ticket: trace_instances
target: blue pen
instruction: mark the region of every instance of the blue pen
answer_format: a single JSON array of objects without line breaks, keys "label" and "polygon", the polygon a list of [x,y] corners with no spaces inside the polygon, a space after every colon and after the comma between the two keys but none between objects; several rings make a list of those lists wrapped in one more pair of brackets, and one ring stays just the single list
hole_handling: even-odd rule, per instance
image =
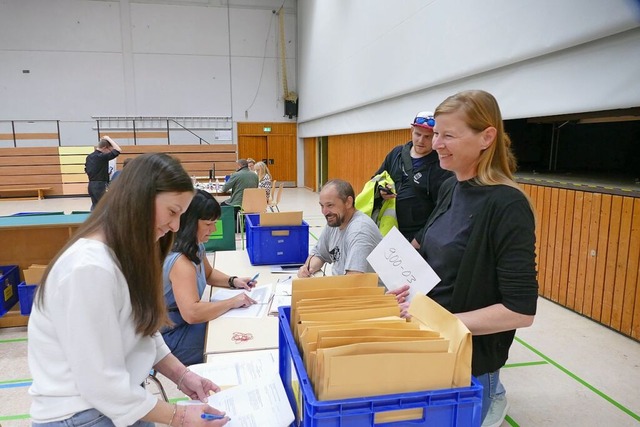
[{"label": "blue pen", "polygon": [[219,415],[207,413],[202,413],[201,416],[202,419],[209,420],[220,420],[225,418],[227,416],[225,415]]},{"label": "blue pen", "polygon": [[253,283],[257,281],[255,280],[259,277],[259,273],[257,273],[249,282],[249,283]]}]

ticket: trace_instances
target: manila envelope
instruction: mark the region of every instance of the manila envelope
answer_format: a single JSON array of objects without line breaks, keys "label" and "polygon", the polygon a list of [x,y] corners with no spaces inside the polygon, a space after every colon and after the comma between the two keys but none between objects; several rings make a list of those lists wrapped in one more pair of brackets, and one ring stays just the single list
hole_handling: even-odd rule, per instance
[{"label": "manila envelope", "polygon": [[370,308],[355,308],[347,310],[337,311],[327,311],[307,313],[301,313],[292,328],[293,335],[296,339],[299,335],[298,328],[298,324],[302,322],[312,321],[354,321],[368,319],[376,319],[392,317],[400,318],[400,309],[398,305],[390,307]]},{"label": "manila envelope", "polygon": [[383,295],[385,291],[384,288],[376,287],[369,288],[335,288],[320,290],[300,290],[292,293],[291,306],[291,329],[294,330],[294,325],[298,322],[297,307],[297,302],[303,299],[328,298],[340,298],[346,300],[353,296],[364,296]]},{"label": "manila envelope", "polygon": [[292,291],[303,289],[320,289],[333,288],[356,287],[378,287],[378,275],[375,273],[363,273],[361,274],[356,274],[333,276],[328,276],[304,278],[294,278],[292,282]]},{"label": "manila envelope", "polygon": [[427,341],[371,343],[354,344],[345,346],[316,350],[316,392],[319,400],[328,400],[409,392],[433,389],[451,388],[453,366],[455,362],[455,355],[448,352],[437,352],[443,345],[441,340],[425,340]]},{"label": "manila envelope", "polygon": [[301,346],[304,346],[307,342],[316,342],[319,330],[331,331],[367,329],[389,329],[412,330],[419,330],[419,325],[415,323],[407,322],[403,319],[391,322],[363,322],[344,324],[330,324],[315,326],[306,326],[300,329],[299,341]]},{"label": "manila envelope", "polygon": [[465,325],[454,315],[428,297],[423,295],[417,295],[412,301],[408,310],[412,317],[411,321],[416,321],[432,330],[438,331],[442,336],[450,341],[450,345],[449,352],[455,355],[455,364],[453,374],[453,382],[450,387],[468,387],[471,383],[472,339],[471,333]]}]

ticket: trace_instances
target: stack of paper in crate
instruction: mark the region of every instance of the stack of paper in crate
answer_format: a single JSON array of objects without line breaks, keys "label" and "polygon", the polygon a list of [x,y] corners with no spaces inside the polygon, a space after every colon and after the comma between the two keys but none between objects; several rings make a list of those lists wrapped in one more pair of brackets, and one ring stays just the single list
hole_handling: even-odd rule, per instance
[{"label": "stack of paper in crate", "polygon": [[453,315],[425,296],[414,298],[410,309],[413,319],[409,322],[400,317],[400,310],[394,295],[385,294],[386,289],[378,286],[378,276],[374,274],[324,277],[294,280],[292,286],[291,327],[318,400],[330,400],[469,386],[471,382],[471,336],[467,328]]}]

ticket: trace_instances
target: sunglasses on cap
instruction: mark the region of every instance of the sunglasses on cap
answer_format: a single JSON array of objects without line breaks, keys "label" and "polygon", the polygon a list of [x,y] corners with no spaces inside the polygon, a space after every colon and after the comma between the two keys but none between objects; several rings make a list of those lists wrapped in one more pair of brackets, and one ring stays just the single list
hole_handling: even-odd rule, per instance
[{"label": "sunglasses on cap", "polygon": [[427,116],[429,117],[416,117],[413,122],[413,125],[427,126],[431,128],[435,127],[435,118],[431,116]]}]

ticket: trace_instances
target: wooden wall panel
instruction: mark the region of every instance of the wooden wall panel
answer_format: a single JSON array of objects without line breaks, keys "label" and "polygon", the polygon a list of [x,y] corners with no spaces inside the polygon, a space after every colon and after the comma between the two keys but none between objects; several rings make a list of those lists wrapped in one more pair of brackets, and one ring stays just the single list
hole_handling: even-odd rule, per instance
[{"label": "wooden wall panel", "polygon": [[410,129],[401,130],[332,136],[328,136],[328,179],[340,178],[349,181],[358,195],[365,182],[369,180],[374,173],[381,165],[384,158],[393,147],[405,143],[411,139]]},{"label": "wooden wall panel", "polygon": [[521,186],[530,197],[537,213],[536,254],[538,266],[538,277],[541,295],[635,339],[640,339],[640,198],[588,192],[526,184]]},{"label": "wooden wall panel", "polygon": [[[42,147],[0,148],[0,188],[30,185],[52,187],[45,196],[74,195],[87,195],[87,177],[84,171],[85,156],[94,149],[90,145],[81,147]],[[227,175],[236,169],[236,144],[213,144],[211,145],[150,145],[122,146],[123,152],[116,160],[119,169],[126,158],[133,158],[143,153],[163,152],[178,158],[189,175],[206,176],[215,161],[216,167],[216,175]]]},{"label": "wooden wall panel", "polygon": [[318,171],[317,168],[318,164],[317,147],[317,138],[304,138],[303,142],[304,146],[304,187],[314,191],[318,191],[317,184],[318,181],[317,176]]},{"label": "wooden wall panel", "polygon": [[618,257],[618,243],[622,213],[622,197],[614,197],[612,200],[612,205],[610,217],[607,257],[606,261],[605,278],[603,285],[603,293],[601,322],[606,325],[611,326],[611,317],[613,304],[616,272],[616,265]]}]

